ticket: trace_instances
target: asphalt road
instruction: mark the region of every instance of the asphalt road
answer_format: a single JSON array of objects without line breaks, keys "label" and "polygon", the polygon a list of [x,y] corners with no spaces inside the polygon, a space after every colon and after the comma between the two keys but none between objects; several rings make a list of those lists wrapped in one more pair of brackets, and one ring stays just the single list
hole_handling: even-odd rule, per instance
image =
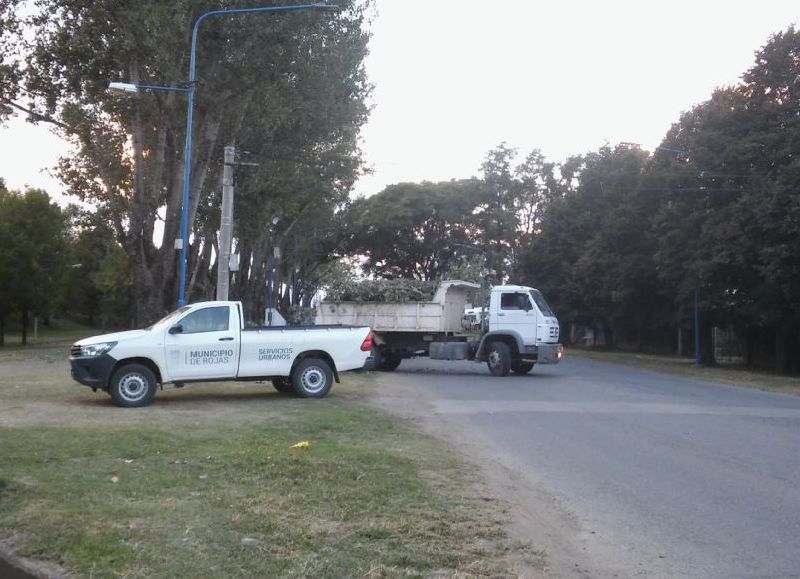
[{"label": "asphalt road", "polygon": [[583,574],[588,576],[651,577],[800,577],[800,398],[677,378],[647,371],[566,357],[558,366],[537,366],[529,377],[492,378],[483,364],[406,359],[385,384],[408,387],[427,402],[437,419],[450,423],[484,443],[478,448],[553,499],[553,507],[572,520],[583,557]]}]

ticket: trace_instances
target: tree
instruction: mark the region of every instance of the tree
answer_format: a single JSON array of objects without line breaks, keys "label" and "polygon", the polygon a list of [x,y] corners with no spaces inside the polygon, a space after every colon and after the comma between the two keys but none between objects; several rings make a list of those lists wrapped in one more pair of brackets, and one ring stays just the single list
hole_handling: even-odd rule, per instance
[{"label": "tree", "polygon": [[[110,226],[130,259],[137,324],[152,320],[173,303],[176,293],[176,256],[172,242],[178,235],[181,204],[185,102],[182,94],[153,92],[130,96],[109,94],[106,89],[110,79],[151,84],[180,84],[188,67],[191,25],[201,13],[228,5],[216,0],[164,2],[149,0],[133,3],[43,0],[28,24],[37,31],[28,60],[26,87],[38,112],[57,118],[60,133],[74,144],[75,153],[61,161],[58,172],[72,195],[107,210]],[[290,199],[292,191],[279,190],[287,183],[306,188],[312,176],[337,194],[317,201],[323,204],[337,203],[352,181],[360,160],[356,136],[368,112],[364,101],[370,90],[363,68],[368,33],[362,28],[370,0],[344,0],[339,11],[211,18],[202,24],[197,53],[198,76],[189,214],[192,225],[201,213],[219,206],[214,197],[223,144],[245,144],[267,168],[278,170],[245,187],[252,192],[239,198],[239,212],[267,222],[263,209],[278,206],[277,198]],[[207,228],[193,228],[189,269],[195,281],[211,270],[210,258],[215,232]],[[264,239],[243,239],[242,246],[260,246]]]},{"label": "tree", "polygon": [[15,41],[19,35],[18,8],[19,0],[0,0],[0,126],[15,108],[14,98],[17,94],[21,73],[19,63],[20,56],[19,51],[19,43]]},{"label": "tree", "polygon": [[423,280],[440,279],[448,270],[451,261],[467,252],[472,243],[472,223],[474,208],[481,202],[482,186],[477,179],[435,183],[425,182],[420,184],[406,183],[391,185],[376,195],[355,201],[345,217],[349,237],[347,251],[349,255],[362,255],[366,258],[363,266],[364,272],[389,279],[408,278]]},{"label": "tree", "polygon": [[488,153],[481,169],[483,175],[481,202],[476,209],[474,218],[478,232],[479,243],[487,257],[487,266],[494,281],[499,284],[505,279],[515,259],[514,250],[520,221],[518,212],[521,185],[514,177],[512,163],[516,156],[516,150],[508,147],[503,143]]},{"label": "tree", "polygon": [[645,332],[659,325],[664,310],[656,304],[663,303],[652,264],[655,240],[650,233],[648,225],[659,201],[643,189],[642,175],[649,156],[637,148],[605,146],[596,152],[569,159],[561,169],[564,182],[557,187],[565,191],[564,196],[548,195],[538,217],[539,227],[524,250],[517,275],[523,280],[543,290],[560,313],[562,320],[593,326],[602,326],[608,342],[612,344],[618,339],[631,337],[641,349]]},{"label": "tree", "polygon": [[755,65],[744,74],[741,85],[716,91],[711,99],[683,115],[664,140],[664,146],[680,154],[656,156],[657,170],[667,174],[662,182],[668,189],[660,216],[660,230],[664,233],[657,260],[665,275],[677,280],[678,299],[685,304],[693,287],[699,287],[705,319],[710,323],[733,323],[745,336],[750,362],[760,347],[755,343],[768,327],[772,335],[774,363],[779,370],[799,370],[800,342],[795,335],[800,312],[796,297],[800,288],[798,184],[798,148],[800,92],[796,80],[800,74],[800,33],[792,27],[776,35],[758,52]]},{"label": "tree", "polygon": [[128,327],[131,323],[131,295],[130,265],[126,254],[116,241],[113,230],[107,225],[107,218],[102,211],[93,213],[79,210],[73,207],[69,209],[73,215],[69,242],[68,267],[64,289],[63,311],[74,318],[84,321],[91,326],[110,327]]},{"label": "tree", "polygon": [[27,329],[29,313],[48,316],[53,306],[58,303],[63,275],[65,270],[64,258],[66,253],[65,218],[59,207],[51,201],[45,192],[38,190],[29,190],[22,194],[0,189],[0,304],[0,337],[4,329],[6,315],[12,312],[20,312],[22,320],[22,344],[27,343]]}]

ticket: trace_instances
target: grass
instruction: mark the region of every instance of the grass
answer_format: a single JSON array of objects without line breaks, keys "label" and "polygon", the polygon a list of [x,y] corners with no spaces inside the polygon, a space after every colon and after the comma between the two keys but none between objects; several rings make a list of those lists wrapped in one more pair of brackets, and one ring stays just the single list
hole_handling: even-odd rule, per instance
[{"label": "grass", "polygon": [[[503,530],[508,517],[475,491],[474,469],[459,461],[447,447],[362,404],[370,389],[380,386],[369,376],[347,375],[326,400],[301,400],[280,395],[264,384],[208,384],[159,393],[153,406],[135,410],[116,409],[104,393],[95,393],[70,381],[65,361],[69,341],[0,351],[0,536],[13,534],[19,555],[57,562],[68,573],[91,577],[198,576],[353,576],[506,575],[509,552],[526,548],[512,545]],[[309,449],[292,451],[291,444],[310,440]]]},{"label": "grass", "polygon": [[752,370],[748,368],[735,366],[706,366],[696,367],[694,359],[672,356],[596,350],[589,350],[570,348],[566,355],[599,361],[637,367],[693,379],[710,381],[722,384],[751,388],[783,394],[800,395],[800,377]]}]

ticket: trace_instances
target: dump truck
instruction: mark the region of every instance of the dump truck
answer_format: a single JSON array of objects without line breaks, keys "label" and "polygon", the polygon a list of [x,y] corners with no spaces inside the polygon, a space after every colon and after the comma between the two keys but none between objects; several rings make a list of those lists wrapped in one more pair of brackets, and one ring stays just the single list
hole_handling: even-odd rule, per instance
[{"label": "dump truck", "polygon": [[489,290],[488,307],[484,307],[478,323],[464,313],[469,297],[480,290],[479,284],[456,280],[448,280],[441,283],[431,301],[394,303],[372,302],[336,302],[323,300],[317,305],[315,323],[320,324],[334,324],[370,326],[373,332],[374,364],[377,369],[387,371],[395,370],[403,359],[420,356],[443,360],[463,360],[487,363],[490,373],[495,376],[506,376],[510,373],[527,374],[537,364],[557,364],[563,356],[563,347],[559,342],[559,322],[540,291],[534,288],[520,285],[498,285]]}]

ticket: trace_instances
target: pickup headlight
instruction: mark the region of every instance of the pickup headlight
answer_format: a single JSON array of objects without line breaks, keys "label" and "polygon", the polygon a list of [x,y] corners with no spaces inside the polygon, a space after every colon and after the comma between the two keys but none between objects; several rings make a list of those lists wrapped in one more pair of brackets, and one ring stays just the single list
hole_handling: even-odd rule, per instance
[{"label": "pickup headlight", "polygon": [[84,345],[80,347],[81,357],[96,357],[104,354],[111,350],[118,342],[105,342],[103,343],[94,344],[90,345]]}]

